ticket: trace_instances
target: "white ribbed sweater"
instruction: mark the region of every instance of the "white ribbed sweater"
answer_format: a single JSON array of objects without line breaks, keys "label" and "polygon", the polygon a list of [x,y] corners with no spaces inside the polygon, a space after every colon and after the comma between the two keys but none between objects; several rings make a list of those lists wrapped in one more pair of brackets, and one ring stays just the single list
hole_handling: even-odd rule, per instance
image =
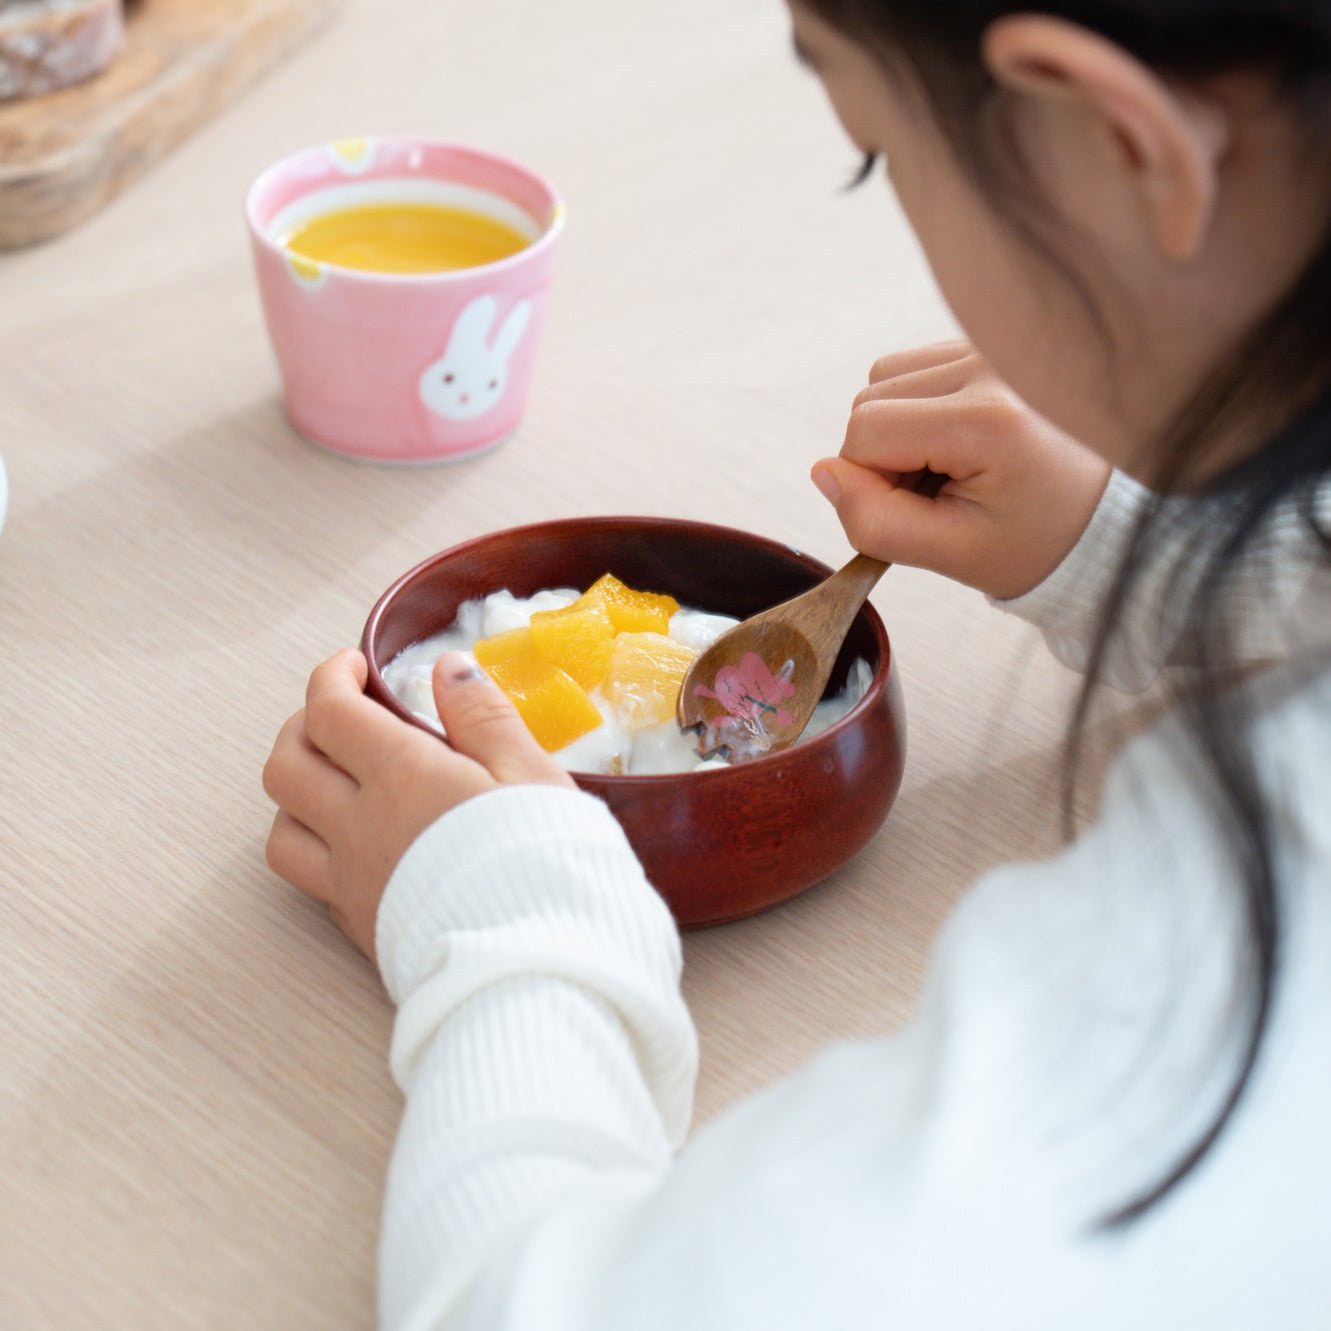
[{"label": "white ribbed sweater", "polygon": [[[395,871],[378,918],[379,963],[398,1012],[391,1066],[408,1099],[388,1182],[381,1246],[382,1327],[491,1331],[764,1331],[880,1327],[912,1331],[970,1328],[1294,1331],[1331,1326],[1331,682],[1282,629],[1326,622],[1326,583],[1310,581],[1308,548],[1293,521],[1272,527],[1268,581],[1245,583],[1231,597],[1247,654],[1286,658],[1259,679],[1253,730],[1264,788],[1275,811],[1285,916],[1279,991],[1256,1077],[1226,1133],[1196,1172],[1160,1206],[1123,1232],[1091,1233],[1092,1222],[1156,1178],[1195,1137],[1228,1087],[1239,1036],[1236,976],[1244,941],[1224,845],[1173,722],[1128,746],[1111,775],[1096,826],[1054,861],[1005,867],[974,885],[939,938],[918,1020],[894,1039],[843,1045],[717,1120],[684,1147],[696,1060],[695,1034],[679,993],[680,940],[611,817],[591,796],[548,788],[507,788],[460,806],[422,834]],[[1098,604],[1142,492],[1116,476],[1082,542],[1040,589],[1007,607],[1039,624],[1065,660],[1083,660]],[[1155,564],[1110,666],[1114,683],[1142,685],[1169,654],[1184,584],[1167,593],[1169,569],[1186,565],[1178,542]]]}]

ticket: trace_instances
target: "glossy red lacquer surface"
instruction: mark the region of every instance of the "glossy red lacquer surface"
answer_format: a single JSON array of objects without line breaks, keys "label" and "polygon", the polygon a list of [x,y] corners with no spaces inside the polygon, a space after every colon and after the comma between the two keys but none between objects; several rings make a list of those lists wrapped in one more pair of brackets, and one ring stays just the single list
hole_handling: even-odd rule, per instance
[{"label": "glossy red lacquer surface", "polygon": [[[787,899],[829,875],[860,849],[881,825],[900,787],[905,751],[904,711],[886,633],[878,614],[867,604],[853,625],[828,687],[837,691],[855,657],[864,657],[875,671],[867,696],[842,721],[807,743],[727,770],[657,776],[574,775],[580,787],[602,798],[620,822],[652,881],[683,927],[718,923],[754,913]],[[520,596],[557,586],[586,587],[607,570],[638,589],[669,593],[686,605],[743,618],[802,591],[829,574],[826,565],[775,541],[733,529],[679,520],[631,517],[566,519],[501,531],[453,547],[423,562],[394,583],[373,608],[361,642],[370,663],[369,694],[416,725],[386,689],[379,669],[400,650],[449,626],[460,603],[505,588]]]}]

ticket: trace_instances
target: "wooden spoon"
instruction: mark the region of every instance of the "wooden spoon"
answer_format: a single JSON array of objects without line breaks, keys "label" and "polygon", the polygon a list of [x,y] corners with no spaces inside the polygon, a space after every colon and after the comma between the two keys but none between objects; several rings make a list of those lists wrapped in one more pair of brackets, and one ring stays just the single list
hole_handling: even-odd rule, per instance
[{"label": "wooden spoon", "polygon": [[[751,617],[723,634],[693,661],[682,683],[677,704],[677,719],[684,730],[698,730],[697,751],[705,757],[725,748],[732,762],[741,762],[790,746],[799,738],[824,692],[834,664],[856,614],[890,564],[858,553],[844,567],[805,593]],[[910,487],[922,495],[933,498],[949,477],[927,471]]]}]

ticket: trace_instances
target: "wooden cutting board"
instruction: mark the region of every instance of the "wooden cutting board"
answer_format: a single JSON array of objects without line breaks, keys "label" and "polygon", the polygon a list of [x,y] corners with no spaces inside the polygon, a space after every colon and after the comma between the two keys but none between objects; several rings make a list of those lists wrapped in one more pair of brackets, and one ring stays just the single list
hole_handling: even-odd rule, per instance
[{"label": "wooden cutting board", "polygon": [[128,0],[125,46],[108,71],[78,87],[15,103],[0,103],[0,249],[14,249],[56,236],[89,217],[128,186],[319,25],[336,7],[340,0]]}]

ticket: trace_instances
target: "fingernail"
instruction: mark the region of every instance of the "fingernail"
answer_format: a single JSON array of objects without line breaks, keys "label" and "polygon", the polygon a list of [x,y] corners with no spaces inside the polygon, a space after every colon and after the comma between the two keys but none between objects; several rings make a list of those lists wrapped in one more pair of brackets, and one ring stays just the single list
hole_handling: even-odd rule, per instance
[{"label": "fingernail", "polygon": [[485,674],[474,658],[460,652],[448,653],[447,658],[441,660],[442,669],[450,681],[456,683],[466,683],[482,678]]},{"label": "fingernail", "polygon": [[830,468],[826,467],[815,467],[812,473],[812,480],[816,487],[830,503],[835,504],[840,494],[840,488]]}]

